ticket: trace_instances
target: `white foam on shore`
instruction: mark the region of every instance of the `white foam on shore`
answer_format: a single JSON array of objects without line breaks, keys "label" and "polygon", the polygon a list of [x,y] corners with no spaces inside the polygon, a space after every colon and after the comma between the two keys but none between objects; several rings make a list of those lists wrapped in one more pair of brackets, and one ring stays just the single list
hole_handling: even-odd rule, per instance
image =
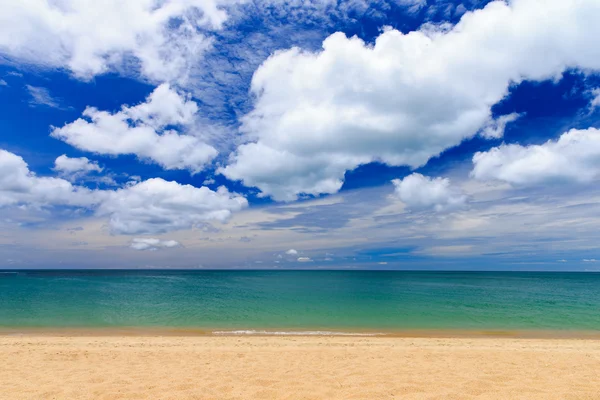
[{"label": "white foam on shore", "polygon": [[218,335],[257,335],[261,336],[265,335],[274,336],[379,336],[386,335],[383,333],[341,332],[337,331],[277,331],[255,330],[234,330],[232,331],[215,331],[211,334]]}]

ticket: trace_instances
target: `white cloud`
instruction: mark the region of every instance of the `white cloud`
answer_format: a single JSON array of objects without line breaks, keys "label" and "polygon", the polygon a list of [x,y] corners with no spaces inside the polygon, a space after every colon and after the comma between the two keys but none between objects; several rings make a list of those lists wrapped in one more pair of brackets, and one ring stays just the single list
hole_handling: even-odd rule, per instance
[{"label": "white cloud", "polygon": [[0,206],[27,204],[40,207],[45,206],[60,205],[86,207],[90,208],[102,200],[102,194],[82,187],[73,186],[69,181],[63,179],[51,177],[39,177],[29,170],[27,163],[21,157],[7,151],[0,149]]},{"label": "white cloud", "polygon": [[443,151],[478,133],[490,137],[501,137],[505,124],[517,117],[511,114],[493,121],[491,107],[506,96],[510,85],[525,80],[537,81],[558,78],[565,69],[576,68],[588,71],[600,69],[600,48],[594,45],[594,38],[600,36],[600,3],[596,0],[582,0],[575,3],[561,0],[515,0],[509,3],[498,1],[489,4],[483,9],[465,14],[455,27],[426,25],[418,31],[405,34],[389,28],[377,38],[374,45],[368,45],[357,38],[347,38],[341,33],[333,34],[323,42],[323,51],[313,53],[295,48],[275,53],[257,69],[253,77],[251,89],[256,96],[255,108],[242,120],[241,129],[251,143],[240,146],[221,173],[231,179],[241,180],[278,200],[292,200],[299,194],[333,193],[340,189],[346,171],[368,162],[379,161],[392,166],[404,165],[418,167]]},{"label": "white cloud", "polygon": [[60,101],[52,96],[47,88],[28,85],[25,86],[31,97],[29,104],[32,106],[46,106],[52,108],[62,108]]},{"label": "white cloud", "polygon": [[125,2],[118,0],[66,0],[56,1],[34,0],[21,1],[1,0],[0,29],[0,52],[10,59],[46,67],[67,68],[77,76],[86,79],[108,71],[129,68],[139,71],[143,76],[156,81],[168,81],[185,78],[187,71],[198,62],[204,50],[210,46],[210,41],[202,30],[220,28],[227,17],[221,6],[228,0],[166,0],[158,2],[147,0],[132,0]]},{"label": "white cloud", "polygon": [[497,118],[498,119],[488,121],[488,123],[482,127],[480,134],[484,137],[489,138],[499,138],[503,137],[505,129],[507,124],[516,120],[520,117],[520,114],[515,113],[511,113]]},{"label": "white cloud", "polygon": [[594,259],[582,259],[583,262],[589,262],[594,263],[599,261],[595,259]]},{"label": "white cloud", "polygon": [[230,192],[224,187],[219,187],[215,192],[206,187],[196,187],[167,181],[157,178],[132,183],[125,187],[115,190],[91,190],[81,186],[75,186],[65,179],[52,177],[39,177],[29,170],[28,166],[22,158],[5,150],[0,150],[0,207],[23,205],[37,207],[69,206],[94,210],[97,216],[109,216],[109,224],[112,234],[155,234],[190,228],[212,220],[224,222],[230,217],[231,213],[246,207],[248,203],[244,197]]},{"label": "white cloud", "polygon": [[540,145],[521,146],[516,144],[502,145],[485,152],[478,152],[473,157],[474,167],[470,176],[480,180],[497,180],[516,185],[531,185],[550,182],[574,182],[587,183],[592,181],[600,176],[600,130],[593,128],[585,130],[578,130],[574,129],[562,134],[557,140],[550,140]]},{"label": "white cloud", "polygon": [[154,238],[134,238],[130,244],[130,248],[141,251],[146,250],[154,251],[160,248],[172,248],[181,246],[181,244],[174,240],[162,240]]},{"label": "white cloud", "polygon": [[5,80],[1,79],[0,80],[0,86],[8,86],[8,84]]},{"label": "white cloud", "polygon": [[103,171],[103,168],[99,166],[96,161],[92,161],[85,157],[73,158],[67,156],[64,154],[55,159],[55,165],[53,169],[70,181],[74,181],[90,173],[95,172],[99,173]]},{"label": "white cloud", "polygon": [[297,262],[312,262],[313,260],[311,258],[307,257],[298,257]]},{"label": "white cloud", "polygon": [[140,158],[153,161],[166,169],[187,169],[193,172],[197,172],[217,155],[217,151],[196,136],[182,134],[166,128],[173,126],[189,128],[193,125],[198,106],[188,96],[180,95],[167,84],[162,84],[151,93],[145,102],[132,107],[124,106],[117,112],[113,114],[90,107],[86,108],[81,118],[60,128],[55,128],[50,135],[82,150],[106,155],[135,154]]},{"label": "white cloud", "polygon": [[234,164],[218,170],[228,178],[234,180],[242,180],[246,186],[257,186],[263,194],[270,195],[276,200],[289,201],[295,200],[299,193],[317,194],[322,193],[336,193],[341,187],[343,183],[341,179],[347,169],[353,169],[356,165],[368,162],[368,159],[343,155],[323,153],[305,157],[301,157],[288,150],[279,150],[266,146],[259,142],[246,144],[239,147],[233,159]]},{"label": "white cloud", "polygon": [[593,109],[600,107],[600,88],[596,88],[591,91],[591,93],[593,97],[591,101],[590,102],[590,107]]},{"label": "white cloud", "polygon": [[297,250],[293,249],[290,249],[286,251],[286,254],[289,255],[296,255],[298,254]]},{"label": "white cloud", "polygon": [[433,208],[437,211],[449,210],[459,208],[465,205],[467,197],[456,188],[452,187],[449,178],[430,178],[418,173],[414,173],[401,180],[397,179],[391,180],[395,187],[395,195],[404,203],[412,209],[418,209]]},{"label": "white cloud", "polygon": [[234,211],[238,211],[247,206],[247,201],[244,197],[230,192],[224,187],[219,187],[217,191],[213,191],[204,186],[199,188],[189,185],[182,185],[176,182],[171,182],[158,178],[153,178],[109,193],[108,198],[98,207],[97,214],[110,216],[110,224],[111,232],[117,234],[156,234],[175,230],[191,228],[200,223],[211,220],[226,221]]}]

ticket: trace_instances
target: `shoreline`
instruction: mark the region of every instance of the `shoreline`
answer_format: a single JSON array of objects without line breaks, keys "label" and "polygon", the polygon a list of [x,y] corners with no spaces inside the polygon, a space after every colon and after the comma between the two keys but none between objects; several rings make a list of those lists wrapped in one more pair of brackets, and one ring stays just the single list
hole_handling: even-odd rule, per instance
[{"label": "shoreline", "polygon": [[484,338],[495,339],[499,338],[514,339],[563,339],[600,340],[600,331],[578,330],[527,330],[505,329],[409,329],[387,330],[335,329],[330,328],[316,329],[281,329],[277,328],[267,329],[202,328],[152,327],[0,327],[0,337],[107,337],[310,337],[369,338],[421,338],[425,339]]}]

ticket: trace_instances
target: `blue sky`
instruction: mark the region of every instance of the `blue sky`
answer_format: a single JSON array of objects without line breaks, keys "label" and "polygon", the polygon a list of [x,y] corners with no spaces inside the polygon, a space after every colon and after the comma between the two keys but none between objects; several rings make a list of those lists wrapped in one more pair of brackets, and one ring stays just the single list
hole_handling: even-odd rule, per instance
[{"label": "blue sky", "polygon": [[0,268],[304,268],[600,270],[599,236],[600,212],[600,51],[594,41],[600,34],[600,3],[590,0],[576,2],[524,0],[455,2],[424,0],[285,1],[131,0],[125,7],[117,0],[100,5],[84,0],[40,1],[37,6],[11,1],[0,18]]}]

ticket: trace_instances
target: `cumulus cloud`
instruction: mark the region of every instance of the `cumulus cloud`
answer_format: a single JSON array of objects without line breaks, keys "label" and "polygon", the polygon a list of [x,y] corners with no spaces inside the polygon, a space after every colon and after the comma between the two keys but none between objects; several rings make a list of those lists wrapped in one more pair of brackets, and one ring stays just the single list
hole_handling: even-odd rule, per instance
[{"label": "cumulus cloud", "polygon": [[217,191],[213,191],[206,187],[199,188],[189,185],[182,185],[176,182],[153,178],[108,193],[108,197],[100,206],[97,211],[97,215],[109,215],[111,232],[115,234],[156,234],[181,229],[191,228],[203,222],[212,220],[223,221],[227,220],[233,211],[238,211],[247,206],[247,201],[244,197],[230,192],[224,187],[219,187]]},{"label": "cumulus cloud", "polygon": [[172,248],[181,246],[181,244],[174,240],[162,240],[154,238],[134,238],[130,244],[130,248],[141,251],[148,250],[153,251],[157,250],[161,248]]},{"label": "cumulus cloud", "polygon": [[155,178],[139,182],[133,182],[127,186],[116,190],[91,190],[81,186],[77,186],[65,179],[52,177],[39,177],[30,171],[25,161],[19,156],[4,150],[0,150],[0,207],[25,205],[37,207],[69,206],[95,210],[96,215],[108,217],[111,232],[117,234],[157,234],[196,226],[203,227],[206,221],[226,221],[234,211],[238,211],[247,206],[248,202],[243,196],[230,192],[224,187],[219,187],[215,192],[206,187],[199,188]]},{"label": "cumulus cloud", "polygon": [[76,76],[87,79],[104,72],[132,67],[150,80],[169,81],[176,79],[184,79],[189,68],[197,63],[203,51],[210,46],[210,40],[206,35],[206,30],[220,28],[226,19],[226,12],[220,7],[230,0],[166,0],[162,1],[132,0],[125,3],[119,0],[105,0],[100,2],[92,0],[30,1],[14,1],[6,0],[0,2],[2,9],[0,16],[0,53],[13,60],[48,67],[65,68],[71,70]]},{"label": "cumulus cloud", "polygon": [[456,209],[465,205],[467,197],[456,188],[452,187],[449,178],[430,178],[418,173],[414,173],[402,179],[397,179],[391,180],[395,187],[395,195],[411,209],[423,209],[432,208],[438,211]]},{"label": "cumulus cloud", "polygon": [[312,262],[313,260],[311,258],[307,257],[298,257],[297,262]]},{"label": "cumulus cloud", "polygon": [[103,199],[103,194],[83,187],[73,186],[70,182],[64,179],[51,177],[39,177],[31,171],[22,157],[4,150],[0,149],[0,206],[25,204],[42,207],[60,205],[92,208]]},{"label": "cumulus cloud", "polygon": [[228,178],[234,180],[241,180],[246,186],[257,187],[262,191],[262,195],[269,195],[276,200],[283,201],[294,201],[300,193],[314,194],[325,193],[336,193],[343,185],[342,178],[346,170],[352,169],[357,165],[368,162],[368,159],[333,153],[316,153],[312,156],[301,157],[288,150],[278,150],[258,142],[240,146],[232,158],[233,163],[218,170]]},{"label": "cumulus cloud", "polygon": [[289,255],[296,255],[299,253],[294,249],[290,249],[286,251],[286,254]]},{"label": "cumulus cloud", "polygon": [[251,89],[256,98],[254,109],[242,119],[241,129],[249,142],[241,146],[231,156],[229,165],[219,171],[227,177],[255,187],[278,200],[292,200],[299,194],[335,193],[342,185],[345,172],[365,163],[377,161],[394,166],[419,167],[441,152],[478,133],[487,137],[501,137],[506,124],[515,119],[515,114],[494,119],[490,108],[506,96],[510,85],[525,80],[540,81],[559,77],[564,70],[571,68],[593,71],[600,69],[600,50],[591,39],[600,35],[600,3],[595,0],[582,0],[577,2],[522,0],[509,2],[495,1],[478,11],[465,13],[456,26],[426,24],[419,30],[406,34],[387,28],[371,46],[355,37],[347,38],[343,33],[335,33],[325,40],[321,51],[311,52],[295,48],[275,53],[258,68],[253,77]]},{"label": "cumulus cloud", "polygon": [[504,144],[484,152],[478,152],[473,157],[474,167],[470,176],[480,180],[495,180],[507,182],[514,185],[532,185],[551,182],[571,182],[588,183],[600,177],[600,129],[590,128],[585,130],[573,129],[563,134],[556,140],[550,140],[543,144],[537,145],[522,146],[517,144]]},{"label": "cumulus cloud", "polygon": [[62,140],[79,149],[99,154],[112,155],[133,154],[144,160],[151,160],[166,169],[187,169],[193,172],[198,172],[217,155],[217,151],[197,137],[186,134],[180,134],[176,131],[168,128],[176,126],[189,129],[193,124],[197,109],[197,104],[187,96],[179,94],[167,84],[162,84],[151,93],[145,102],[132,107],[124,106],[114,114],[91,107],[86,108],[81,118],[60,128],[54,128],[51,135],[56,138]]},{"label": "cumulus cloud", "polygon": [[91,173],[95,172],[99,173],[103,171],[103,168],[99,166],[96,161],[92,161],[85,157],[73,158],[67,156],[64,154],[55,159],[55,165],[53,169],[68,180],[73,181]]}]

